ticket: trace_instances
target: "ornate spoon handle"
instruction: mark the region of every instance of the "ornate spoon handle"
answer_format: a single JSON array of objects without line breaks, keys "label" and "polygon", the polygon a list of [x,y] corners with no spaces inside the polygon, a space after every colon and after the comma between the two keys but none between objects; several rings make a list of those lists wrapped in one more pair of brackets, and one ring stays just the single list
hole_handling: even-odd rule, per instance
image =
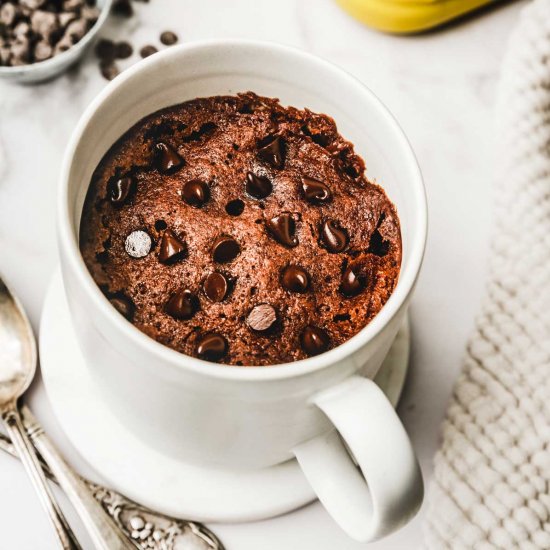
[{"label": "ornate spoon handle", "polygon": [[[184,550],[188,548],[194,550],[225,550],[224,546],[213,533],[201,524],[185,520],[180,520],[154,512],[133,502],[115,491],[99,485],[81,477],[81,478],[93,495],[128,538],[134,543],[135,547],[141,550]],[[17,452],[8,437],[0,433],[0,449],[18,458]],[[47,476],[57,482],[47,465],[43,464],[43,469]]]}]

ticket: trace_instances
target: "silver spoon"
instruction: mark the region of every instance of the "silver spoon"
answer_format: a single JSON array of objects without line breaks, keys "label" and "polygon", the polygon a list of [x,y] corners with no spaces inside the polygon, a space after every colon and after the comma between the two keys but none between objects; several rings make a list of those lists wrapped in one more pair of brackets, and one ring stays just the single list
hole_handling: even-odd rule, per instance
[{"label": "silver spoon", "polygon": [[[23,425],[17,406],[17,400],[27,388],[35,374],[37,357],[35,339],[29,322],[21,306],[0,277],[0,412],[6,423],[14,444],[20,453],[24,463],[33,479],[58,535],[63,548],[71,549],[80,547],[62,515],[47,484],[32,444]],[[87,529],[95,547],[99,550],[119,550],[136,549],[135,544],[129,540],[122,531],[94,498],[90,490],[79,476],[67,464],[44,433],[37,421],[34,419],[33,439],[43,458],[47,463]]]},{"label": "silver spoon", "polygon": [[[139,550],[225,550],[223,544],[210,530],[200,523],[170,517],[139,505],[113,490],[82,478],[95,498],[110,516],[134,543]],[[0,449],[18,459],[17,452],[8,437],[0,432]],[[23,424],[29,433],[33,432],[35,428],[28,408],[22,407]],[[43,462],[42,467],[49,478],[56,482],[55,477],[47,465]]]},{"label": "silver spoon", "polygon": [[0,415],[6,426],[16,449],[48,515],[62,549],[73,550],[81,548],[63,515],[49,487],[34,448],[23,426],[17,406],[17,400],[28,388],[35,374],[37,358],[36,344],[29,321],[18,302],[11,294],[0,277]]}]

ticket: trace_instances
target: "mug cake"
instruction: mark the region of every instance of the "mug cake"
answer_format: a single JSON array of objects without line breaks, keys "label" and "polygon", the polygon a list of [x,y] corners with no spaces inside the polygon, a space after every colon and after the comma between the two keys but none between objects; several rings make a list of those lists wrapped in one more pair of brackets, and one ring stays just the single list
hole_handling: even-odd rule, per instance
[{"label": "mug cake", "polygon": [[330,116],[281,105],[278,100],[249,93],[201,98],[160,110],[139,121],[109,149],[94,172],[84,205],[80,228],[80,250],[91,275],[113,306],[142,332],[177,351],[206,360],[241,366],[264,366],[285,363],[314,356],[345,342],[367,325],[387,301],[398,281],[402,251],[400,227],[396,210],[382,188],[366,178],[364,162],[340,134]]}]

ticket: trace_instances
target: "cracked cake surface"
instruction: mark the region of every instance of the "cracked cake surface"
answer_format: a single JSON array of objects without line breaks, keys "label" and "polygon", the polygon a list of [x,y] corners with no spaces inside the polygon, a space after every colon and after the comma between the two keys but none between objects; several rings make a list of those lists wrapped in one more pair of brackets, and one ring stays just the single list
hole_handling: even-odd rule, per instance
[{"label": "cracked cake surface", "polygon": [[387,301],[397,283],[401,261],[401,236],[397,212],[381,187],[367,180],[363,160],[354,152],[353,145],[338,134],[335,122],[328,116],[281,105],[276,99],[264,98],[249,92],[238,95],[200,98],[158,111],[139,121],[110,148],[94,172],[83,210],[80,229],[80,249],[91,275],[113,306],[142,332],[177,351],[211,361],[243,366],[280,364],[314,356],[345,342],[369,323]]}]

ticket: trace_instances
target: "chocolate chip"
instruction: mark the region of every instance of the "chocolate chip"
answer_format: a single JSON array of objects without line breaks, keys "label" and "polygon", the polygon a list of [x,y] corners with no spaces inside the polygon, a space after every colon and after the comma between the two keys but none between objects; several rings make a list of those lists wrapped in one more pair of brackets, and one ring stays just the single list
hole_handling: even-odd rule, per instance
[{"label": "chocolate chip", "polygon": [[160,38],[161,43],[169,46],[174,44],[178,42],[178,37],[174,32],[170,31],[165,31],[161,33]]},{"label": "chocolate chip", "polygon": [[134,12],[130,0],[116,0],[112,8],[112,12],[117,15],[125,17],[131,17]]},{"label": "chocolate chip", "polygon": [[257,154],[260,159],[279,169],[283,168],[284,164],[284,143],[280,136],[275,136],[272,140],[258,150]]},{"label": "chocolate chip", "polygon": [[378,228],[376,228],[370,238],[369,246],[366,253],[371,253],[381,257],[385,256],[389,251],[390,244],[389,240],[384,239],[381,234]]},{"label": "chocolate chip", "polygon": [[228,344],[224,337],[217,333],[211,332],[202,336],[198,342],[196,352],[199,358],[213,362],[217,362],[225,356],[228,350]]},{"label": "chocolate chip", "polygon": [[247,317],[247,325],[253,330],[259,332],[265,332],[274,327],[277,322],[277,314],[273,306],[263,303],[265,304],[260,304],[252,308]]},{"label": "chocolate chip", "polygon": [[206,278],[203,284],[203,289],[206,296],[213,302],[220,302],[224,300],[227,295],[229,288],[229,281],[221,272],[211,272]]},{"label": "chocolate chip", "polygon": [[212,255],[215,262],[220,263],[228,263],[235,259],[240,254],[240,246],[236,240],[228,236],[220,236],[215,242],[212,248]]},{"label": "chocolate chip", "polygon": [[160,242],[159,261],[165,264],[171,264],[183,258],[187,249],[185,245],[176,235],[171,229],[166,229],[162,235],[162,238]]},{"label": "chocolate chip", "polygon": [[312,325],[306,326],[301,335],[300,340],[302,348],[308,356],[314,356],[324,352],[327,350],[330,344],[330,339],[327,333],[322,329]]},{"label": "chocolate chip", "polygon": [[302,177],[302,188],[307,201],[313,204],[321,204],[329,202],[332,198],[332,193],[327,185],[319,180],[307,177]]},{"label": "chocolate chip", "polygon": [[125,249],[129,256],[136,258],[141,258],[148,255],[152,246],[152,241],[150,236],[145,231],[137,230],[130,233],[127,237],[125,243]]},{"label": "chocolate chip", "polygon": [[349,297],[355,296],[362,292],[366,286],[366,277],[359,270],[356,266],[351,265],[346,268],[343,274],[340,289],[341,293]]},{"label": "chocolate chip", "polygon": [[35,44],[34,49],[34,58],[35,62],[43,61],[52,57],[53,53],[53,49],[51,45],[47,42],[42,40]]},{"label": "chocolate chip", "polygon": [[132,300],[128,297],[121,293],[120,293],[108,299],[116,310],[128,320],[131,321],[133,318],[135,311],[135,306]]},{"label": "chocolate chip", "polygon": [[240,216],[244,210],[245,206],[245,204],[242,200],[238,199],[236,199],[227,203],[226,207],[225,208],[227,213],[232,216]]},{"label": "chocolate chip", "polygon": [[247,194],[257,199],[261,199],[265,198],[270,195],[273,189],[272,182],[266,177],[260,176],[248,171],[246,179],[245,188]]},{"label": "chocolate chip", "polygon": [[133,47],[127,41],[124,41],[116,43],[115,48],[115,54],[116,58],[120,59],[124,59],[128,58],[132,55],[133,51]]},{"label": "chocolate chip", "polygon": [[166,313],[175,318],[181,320],[186,320],[192,318],[199,309],[200,305],[198,297],[189,290],[185,289],[172,294],[165,306]]},{"label": "chocolate chip", "polygon": [[294,219],[290,213],[285,212],[266,221],[266,225],[269,231],[278,242],[288,247],[293,247],[297,246],[299,241],[295,235],[296,227]]},{"label": "chocolate chip", "polygon": [[159,255],[158,257],[160,262],[166,264],[170,264],[182,259],[186,252],[186,246],[175,234],[171,229],[166,229],[163,234],[160,245]]},{"label": "chocolate chip", "polygon": [[334,253],[342,252],[346,247],[348,243],[348,236],[346,230],[340,227],[338,223],[333,220],[326,220],[323,224],[321,230],[321,241],[329,252]]},{"label": "chocolate chip", "polygon": [[132,196],[135,191],[137,186],[134,178],[127,176],[118,179],[114,178],[109,181],[108,186],[108,196],[112,205],[118,207],[122,205]]},{"label": "chocolate chip", "polygon": [[105,62],[101,62],[100,69],[102,76],[106,79],[110,81],[120,74],[120,71],[118,67],[115,62],[110,61]]},{"label": "chocolate chip", "polygon": [[158,50],[155,46],[151,45],[145,45],[147,46],[143,46],[140,50],[140,55],[143,59],[144,58],[148,57],[158,52]]},{"label": "chocolate chip", "polygon": [[196,208],[200,208],[210,199],[210,190],[207,183],[198,179],[194,179],[185,183],[182,189],[182,199],[191,206]]},{"label": "chocolate chip", "polygon": [[95,47],[95,55],[101,60],[113,60],[115,57],[115,45],[113,41],[108,39],[103,38],[98,41]]},{"label": "chocolate chip", "polygon": [[155,160],[158,171],[164,174],[171,174],[175,172],[184,165],[184,160],[172,146],[163,142],[160,142],[155,145]]},{"label": "chocolate chip", "polygon": [[310,282],[309,276],[305,269],[296,265],[289,265],[282,270],[281,279],[281,283],[284,288],[289,291],[298,293],[302,293],[306,292],[309,286]]}]

